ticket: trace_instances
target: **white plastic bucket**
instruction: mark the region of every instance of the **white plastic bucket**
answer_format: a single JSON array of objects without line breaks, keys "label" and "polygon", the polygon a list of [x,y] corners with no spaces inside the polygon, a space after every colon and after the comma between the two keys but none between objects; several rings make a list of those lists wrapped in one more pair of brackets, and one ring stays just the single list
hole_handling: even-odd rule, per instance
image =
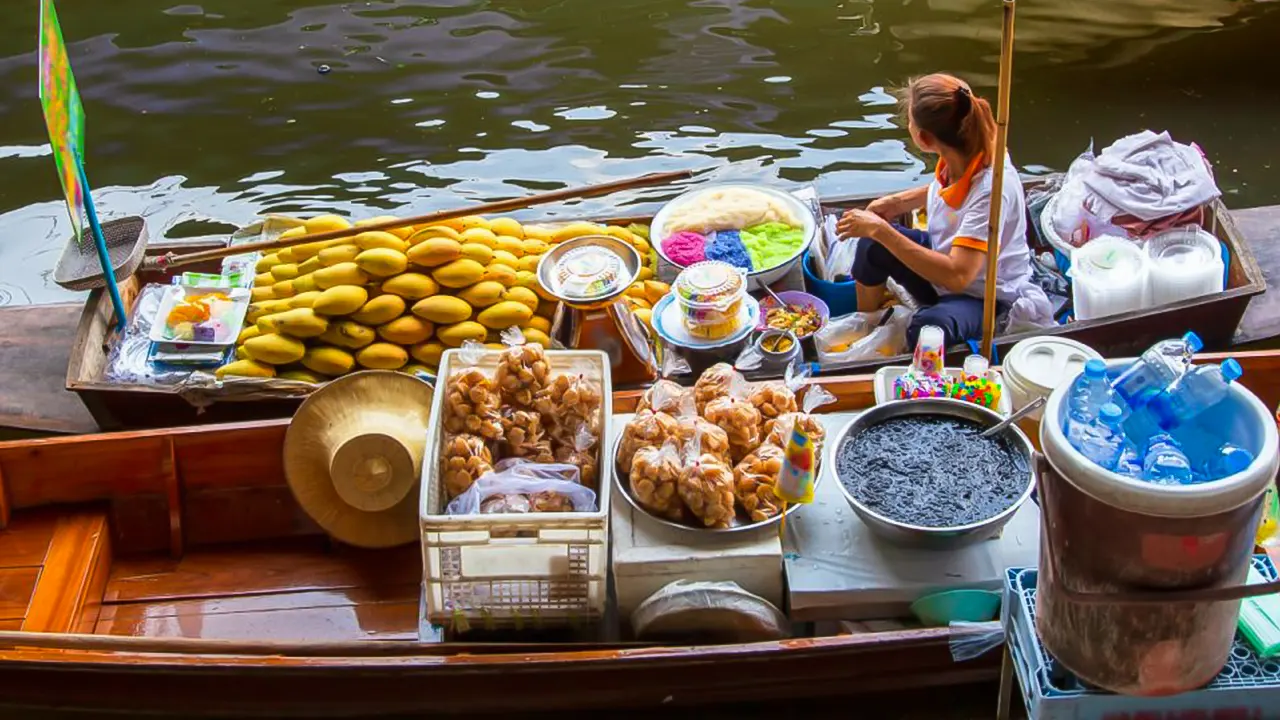
[{"label": "white plastic bucket", "polygon": [[1067,272],[1072,282],[1072,294],[1076,320],[1094,319],[1142,309],[1148,305],[1149,261],[1142,249],[1129,240],[1113,236],[1102,236],[1075,250],[1071,256],[1071,269]]},{"label": "white plastic bucket", "polygon": [[[1002,365],[1006,390],[1011,395],[1013,411],[1017,411],[1039,398],[1048,398],[1057,387],[1074,379],[1082,370],[1087,360],[1102,357],[1097,351],[1077,341],[1053,336],[1037,336],[1017,343],[1006,356]],[[1027,419],[1038,421],[1043,415],[1043,408],[1028,414]]]}]

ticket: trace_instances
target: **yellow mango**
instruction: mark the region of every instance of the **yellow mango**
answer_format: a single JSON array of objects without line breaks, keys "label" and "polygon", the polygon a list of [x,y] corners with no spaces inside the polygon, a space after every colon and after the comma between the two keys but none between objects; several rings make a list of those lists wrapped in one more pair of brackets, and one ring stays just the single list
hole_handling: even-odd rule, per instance
[{"label": "yellow mango", "polygon": [[422,364],[415,363],[411,363],[399,369],[399,372],[415,376],[420,373],[424,373],[430,375],[436,375],[438,370],[434,367],[430,367]]},{"label": "yellow mango", "polygon": [[550,319],[554,319],[556,311],[559,309],[560,302],[554,299],[549,301],[544,296],[543,300],[535,312],[537,316]]},{"label": "yellow mango", "polygon": [[524,225],[524,239],[538,239],[546,242],[551,243],[554,235],[554,230],[543,226],[531,225]]},{"label": "yellow mango", "polygon": [[645,299],[645,288],[643,282],[635,282],[629,286],[624,292],[624,295],[641,299]]},{"label": "yellow mango", "polygon": [[309,234],[336,230],[350,228],[351,224],[348,220],[340,216],[329,214],[315,216],[304,221],[305,234]]},{"label": "yellow mango", "polygon": [[540,255],[530,255],[520,258],[519,263],[515,266],[518,271],[521,270],[536,273],[537,269],[542,258]]},{"label": "yellow mango", "polygon": [[[559,243],[572,238],[589,235],[599,235],[604,234],[605,228],[599,225],[592,223],[579,221],[571,223],[554,231],[550,239],[551,244]],[[526,237],[530,236],[526,229]]]},{"label": "yellow mango", "polygon": [[408,260],[416,265],[424,267],[438,267],[461,257],[462,244],[456,240],[446,237],[431,237],[412,246],[407,253]]},{"label": "yellow mango", "polygon": [[645,299],[632,296],[624,296],[624,300],[633,308],[643,308],[647,309],[651,308],[651,304]]},{"label": "yellow mango", "polygon": [[499,236],[506,235],[518,238],[524,238],[524,229],[519,222],[509,217],[498,217],[489,221],[489,229]]},{"label": "yellow mango", "polygon": [[293,247],[293,256],[296,262],[302,262],[317,257],[320,252],[329,247],[337,243],[347,242],[344,240],[329,240],[300,244]]},{"label": "yellow mango", "polygon": [[353,244],[342,244],[329,247],[321,250],[317,257],[323,267],[330,267],[342,263],[354,261],[361,251],[359,247]]},{"label": "yellow mango", "polygon": [[271,253],[260,258],[255,265],[255,273],[264,273],[269,271],[271,267],[273,267],[281,262],[279,259],[277,254]]},{"label": "yellow mango", "polygon": [[633,314],[645,324],[652,328],[652,310],[645,308],[636,308],[632,310]]},{"label": "yellow mango", "polygon": [[644,297],[652,304],[656,304],[659,300],[670,292],[670,286],[666,283],[651,280],[643,281]]},{"label": "yellow mango", "polygon": [[298,272],[299,276],[307,275],[324,266],[318,256],[313,256],[298,264]]},{"label": "yellow mango", "polygon": [[298,265],[293,263],[288,263],[276,265],[272,267],[269,272],[276,282],[293,279],[299,276]]},{"label": "yellow mango", "polygon": [[414,246],[432,238],[441,237],[453,240],[461,245],[461,237],[458,231],[450,227],[439,225],[429,225],[427,226],[419,227],[408,239],[410,246]]},{"label": "yellow mango", "polygon": [[402,347],[388,343],[375,343],[360,350],[356,355],[356,361],[364,368],[394,370],[403,367],[408,361],[408,354]]},{"label": "yellow mango", "polygon": [[307,370],[299,369],[294,369],[277,374],[279,378],[310,383],[313,384],[318,384],[326,381],[326,378],[316,373]]},{"label": "yellow mango", "polygon": [[356,322],[347,320],[335,320],[324,333],[319,336],[320,340],[331,345],[354,349],[363,347],[373,342],[376,338],[376,334],[373,329]]},{"label": "yellow mango", "polygon": [[375,277],[389,277],[403,272],[407,266],[408,260],[402,252],[391,248],[377,247],[363,251],[357,257],[355,262],[358,267],[369,275]]},{"label": "yellow mango", "polygon": [[447,348],[445,345],[437,340],[416,344],[410,348],[410,353],[413,358],[426,365],[438,367],[442,354]]},{"label": "yellow mango", "polygon": [[[354,223],[356,227],[361,227],[379,224],[386,222],[398,220],[396,216],[383,215],[361,220]],[[394,228],[385,231],[401,239],[407,240],[413,233],[415,229],[410,225]]]},{"label": "yellow mango", "polygon": [[532,328],[549,335],[551,331],[552,325],[551,321],[547,318],[535,315],[528,321],[527,328]]},{"label": "yellow mango", "polygon": [[489,230],[489,222],[483,217],[476,215],[469,215],[457,219],[457,226],[460,232],[464,232],[470,229],[480,229]]},{"label": "yellow mango", "polygon": [[275,283],[271,288],[275,298],[290,298],[296,294],[293,285],[293,281],[289,280],[286,280]]},{"label": "yellow mango", "polygon": [[251,338],[244,343],[243,347],[251,359],[272,365],[282,365],[295,362],[302,357],[306,349],[302,342],[294,338],[276,334],[268,334]]},{"label": "yellow mango", "polygon": [[516,286],[530,289],[536,293],[540,285],[537,277],[536,272],[528,270],[521,270],[517,269],[517,275]]},{"label": "yellow mango", "polygon": [[509,254],[514,258],[518,258],[524,255],[524,240],[511,236],[498,236],[496,240],[496,249],[503,251]]},{"label": "yellow mango", "polygon": [[642,259],[648,258],[652,251],[650,244],[646,241],[638,237],[634,239],[632,244],[639,254],[641,255]]},{"label": "yellow mango", "polygon": [[287,307],[291,309],[296,308],[312,308],[316,300],[322,293],[317,290],[312,290],[297,294],[287,301]]},{"label": "yellow mango", "polygon": [[629,244],[633,244],[636,238],[630,231],[623,227],[619,226],[608,226],[604,229],[604,233],[614,237],[620,239]]},{"label": "yellow mango", "polygon": [[527,326],[522,329],[526,342],[530,344],[540,344],[545,349],[551,349],[552,345],[549,336],[541,331],[530,326]]},{"label": "yellow mango", "polygon": [[391,294],[384,294],[370,299],[356,312],[351,315],[352,319],[365,325],[376,326],[390,321],[400,316],[404,313],[406,306],[405,300],[397,295]]},{"label": "yellow mango", "polygon": [[262,331],[255,324],[244,328],[237,337],[237,344],[242,345],[247,340],[260,335]]},{"label": "yellow mango", "polygon": [[507,350],[508,346],[500,342],[487,342],[483,344],[487,349],[496,350]]},{"label": "yellow mango", "polygon": [[369,276],[353,262],[344,262],[316,271],[313,276],[318,287],[323,290],[340,285],[363,285],[369,281]]},{"label": "yellow mango", "polygon": [[290,264],[295,262],[293,247],[287,247],[277,251],[277,256],[281,264]]},{"label": "yellow mango", "polygon": [[274,377],[275,373],[274,367],[251,359],[241,359],[218,368],[215,372],[215,376],[220,379],[229,376],[234,376],[267,378]]},{"label": "yellow mango", "polygon": [[494,257],[494,250],[488,246],[478,243],[466,243],[461,246],[461,257],[468,258],[474,260],[482,265],[487,265]]},{"label": "yellow mango", "polygon": [[234,356],[236,360],[246,360],[251,359],[244,347],[240,346],[235,348]]},{"label": "yellow mango", "polygon": [[479,243],[491,248],[496,248],[497,242],[497,236],[490,230],[486,227],[475,226],[464,230],[460,234],[462,244],[470,243]]},{"label": "yellow mango", "polygon": [[406,315],[378,327],[376,332],[384,340],[402,345],[411,345],[423,342],[429,338],[434,330],[434,324],[413,315]]},{"label": "yellow mango", "polygon": [[439,284],[430,277],[419,273],[406,272],[384,281],[380,287],[383,292],[398,296],[407,300],[416,300],[436,294],[439,290]]},{"label": "yellow mango", "polygon": [[446,295],[436,295],[419,301],[413,306],[412,311],[414,315],[432,322],[442,324],[453,324],[469,319],[473,308],[464,300],[458,297]]},{"label": "yellow mango", "polygon": [[535,292],[526,287],[517,286],[506,290],[501,298],[505,301],[513,301],[521,303],[527,306],[531,313],[537,309],[539,302],[539,298]]},{"label": "yellow mango", "polygon": [[524,255],[540,255],[549,250],[550,245],[544,241],[537,239],[527,239],[522,242]]},{"label": "yellow mango", "polygon": [[271,324],[279,333],[283,333],[296,338],[307,338],[319,336],[328,329],[328,320],[316,314],[312,308],[297,308],[270,316]]},{"label": "yellow mango", "polygon": [[502,283],[495,281],[481,281],[456,293],[457,297],[461,298],[473,307],[486,307],[501,300],[506,288]]},{"label": "yellow mango", "polygon": [[355,236],[354,242],[362,251],[377,248],[385,248],[394,250],[403,254],[408,248],[408,243],[403,239],[392,233],[379,231],[368,231]]},{"label": "yellow mango", "polygon": [[[290,228],[282,232],[278,235],[278,239],[283,240],[301,236],[308,233],[305,224]],[[292,260],[282,260],[285,262],[292,262]],[[283,250],[277,252],[283,252]]]},{"label": "yellow mango", "polygon": [[510,267],[499,263],[492,263],[483,268],[483,273],[478,279],[482,281],[496,281],[501,283],[506,287],[512,287],[516,285],[517,276],[515,268]]},{"label": "yellow mango", "polygon": [[265,271],[255,275],[253,287],[267,287],[278,281],[270,271]]},{"label": "yellow mango", "polygon": [[467,340],[483,341],[487,333],[487,328],[476,321],[465,321],[460,323],[437,328],[436,337],[444,344],[451,347],[459,347]]},{"label": "yellow mango", "polygon": [[256,323],[259,319],[277,312],[281,312],[289,308],[289,304],[291,300],[285,299],[280,300],[267,300],[250,304],[246,312],[246,322],[251,323]]},{"label": "yellow mango", "polygon": [[520,326],[526,324],[533,315],[533,309],[521,302],[511,300],[507,300],[498,303],[480,312],[476,320],[486,327],[500,330],[514,326]]},{"label": "yellow mango", "polygon": [[339,348],[324,346],[317,346],[308,349],[301,360],[301,364],[308,369],[319,374],[331,377],[336,377],[350,372],[355,362],[351,354]]},{"label": "yellow mango", "polygon": [[460,258],[437,268],[431,272],[431,277],[442,286],[450,288],[464,288],[472,285],[481,280],[486,270],[485,266],[473,260],[466,258]]},{"label": "yellow mango", "polygon": [[323,291],[311,306],[315,313],[325,316],[341,316],[351,314],[362,308],[368,300],[368,292],[363,287],[351,285],[339,285]]},{"label": "yellow mango", "polygon": [[637,281],[650,281],[654,276],[654,272],[649,266],[643,266],[638,270]]},{"label": "yellow mango", "polygon": [[275,298],[274,294],[273,287],[255,287],[251,289],[250,296],[251,302],[256,303],[270,300]]},{"label": "yellow mango", "polygon": [[316,291],[318,288],[315,278],[313,274],[309,274],[298,277],[291,281],[295,295],[308,292]]},{"label": "yellow mango", "polygon": [[491,262],[497,262],[512,267],[518,267],[521,259],[506,250],[494,250]]}]

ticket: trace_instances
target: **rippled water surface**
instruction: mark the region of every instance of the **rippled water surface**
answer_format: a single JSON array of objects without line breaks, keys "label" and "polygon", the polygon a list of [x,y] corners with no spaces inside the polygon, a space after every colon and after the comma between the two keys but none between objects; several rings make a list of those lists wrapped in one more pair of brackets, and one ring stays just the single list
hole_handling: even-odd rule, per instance
[{"label": "rippled water surface", "polygon": [[[423,212],[464,203],[675,168],[706,169],[715,177],[774,179],[788,183],[815,183],[824,194],[876,193],[919,182],[927,167],[908,145],[886,89],[915,74],[944,69],[961,74],[993,95],[1000,13],[996,0],[537,0],[328,3],[226,0],[176,6],[150,0],[60,0],[59,9],[87,115],[89,173],[101,214],[147,214],[153,235],[204,235],[227,223],[244,223],[261,211]],[[1280,31],[1280,3],[1216,0],[1020,0],[1010,142],[1015,161],[1028,173],[1063,168],[1087,145],[1148,127],[1203,144],[1232,207],[1280,202],[1280,94],[1261,69],[1274,66]],[[69,228],[36,99],[36,1],[9,3],[0,36],[0,303],[49,302],[73,297],[47,279]],[[555,209],[560,213],[595,212],[659,201],[664,193],[651,191]]]}]

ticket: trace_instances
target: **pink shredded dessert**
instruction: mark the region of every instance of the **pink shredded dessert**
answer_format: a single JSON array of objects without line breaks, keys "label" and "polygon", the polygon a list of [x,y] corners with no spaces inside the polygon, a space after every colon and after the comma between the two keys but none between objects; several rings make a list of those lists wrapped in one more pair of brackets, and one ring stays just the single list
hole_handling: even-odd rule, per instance
[{"label": "pink shredded dessert", "polygon": [[689,231],[681,231],[667,237],[661,243],[661,247],[665,255],[674,263],[683,267],[705,260],[706,237],[698,233]]}]

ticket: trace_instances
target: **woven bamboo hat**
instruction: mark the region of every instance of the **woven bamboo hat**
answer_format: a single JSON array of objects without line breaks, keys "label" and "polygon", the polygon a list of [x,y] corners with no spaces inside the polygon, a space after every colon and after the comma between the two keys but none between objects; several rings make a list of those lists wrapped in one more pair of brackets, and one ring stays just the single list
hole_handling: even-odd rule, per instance
[{"label": "woven bamboo hat", "polygon": [[432,386],[409,375],[391,371],[363,371],[331,381],[309,396],[294,415],[285,436],[284,467],[290,489],[302,509],[334,538],[351,545],[373,548],[389,547],[414,541],[418,536],[417,515],[418,491],[433,392]]}]

